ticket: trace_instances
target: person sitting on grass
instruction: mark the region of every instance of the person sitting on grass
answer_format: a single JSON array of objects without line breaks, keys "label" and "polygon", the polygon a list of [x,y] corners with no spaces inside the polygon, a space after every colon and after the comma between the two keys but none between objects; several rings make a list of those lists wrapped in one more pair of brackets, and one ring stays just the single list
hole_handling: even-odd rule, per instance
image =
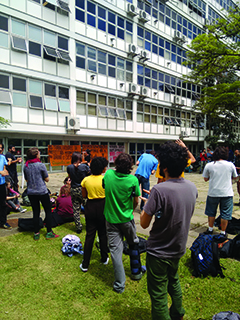
[{"label": "person sitting on grass", "polygon": [[62,224],[66,222],[74,221],[73,214],[73,209],[71,197],[70,192],[70,188],[66,185],[62,187],[61,188],[61,194],[56,200],[56,211],[59,217],[62,218]]},{"label": "person sitting on grass", "polygon": [[102,186],[102,182],[103,178],[102,173],[105,173],[108,162],[105,158],[99,157],[95,157],[91,162],[90,167],[92,175],[84,178],[81,183],[82,189],[82,194],[83,198],[87,198],[87,202],[85,208],[86,231],[86,235],[85,239],[83,260],[80,265],[80,269],[84,272],[88,271],[94,240],[96,235],[96,230],[98,233],[99,241],[101,257],[101,263],[107,265],[109,261],[108,254],[108,250],[106,228],[106,222],[105,217],[103,213],[105,204],[105,192]]},{"label": "person sitting on grass", "polygon": [[67,187],[69,189],[69,193],[70,193],[71,187],[71,181],[70,177],[66,177],[63,182],[64,185],[60,188],[59,197],[61,197],[62,192],[63,188]]},{"label": "person sitting on grass", "polygon": [[10,209],[10,211],[14,211],[23,213],[27,211],[27,210],[22,208],[20,205],[18,198],[20,197],[20,194],[15,191],[11,188],[11,184],[10,181],[6,181],[6,201],[7,205]]}]

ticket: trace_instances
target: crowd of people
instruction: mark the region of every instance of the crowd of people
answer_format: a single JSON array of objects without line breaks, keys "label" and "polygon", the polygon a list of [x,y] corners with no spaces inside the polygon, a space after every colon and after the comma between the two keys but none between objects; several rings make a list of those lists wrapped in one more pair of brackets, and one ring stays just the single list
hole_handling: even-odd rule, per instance
[{"label": "crowd of people", "polygon": [[[85,158],[80,152],[73,152],[71,163],[67,168],[67,176],[57,198],[55,211],[58,215],[61,222],[74,221],[78,235],[82,232],[82,224],[80,214],[84,205],[84,209],[86,228],[83,259],[79,268],[84,272],[88,272],[95,237],[98,232],[101,261],[102,265],[108,265],[110,253],[114,271],[113,291],[120,294],[125,290],[126,277],[122,259],[124,237],[129,248],[131,275],[131,280],[140,280],[147,269],[147,284],[152,306],[152,319],[175,320],[183,319],[185,311],[182,305],[182,295],[178,272],[179,262],[186,250],[186,245],[190,224],[198,194],[196,186],[191,182],[184,179],[184,169],[196,161],[193,155],[181,140],[173,142],[166,142],[159,146],[158,152],[144,153],[138,160],[135,175],[131,174],[133,163],[132,157],[126,153],[121,153],[115,160],[115,168],[107,170],[108,160],[100,156],[90,159],[90,151]],[[208,148],[203,150],[200,155],[202,164],[201,169],[204,181],[209,181],[209,188],[205,211],[209,225],[205,233],[212,234],[218,206],[220,207],[221,225],[221,233],[226,237],[226,229],[228,222],[232,218],[233,198],[232,179],[238,180],[238,173],[240,169],[240,151],[235,150],[235,164],[229,161],[230,150],[220,146],[213,152]],[[27,160],[24,166],[24,175],[27,182],[27,192],[32,207],[34,226],[34,240],[40,240],[39,224],[40,208],[40,202],[44,209],[46,217],[45,221],[47,230],[46,239],[51,239],[60,237],[52,231],[52,220],[53,212],[46,183],[50,180],[45,165],[41,163],[39,148],[30,148],[27,152]],[[6,229],[12,228],[7,222],[5,209],[6,202],[18,211],[23,212],[18,200],[19,196],[16,169],[16,163],[21,161],[14,156],[15,150],[14,146],[10,146],[7,155],[3,155],[4,146],[0,142],[0,226]],[[139,249],[139,239],[136,233],[136,228],[133,214],[140,200],[140,225],[146,229],[154,218],[147,244],[147,250],[146,267],[142,265]],[[156,172],[157,184],[150,190],[149,176]],[[167,294],[171,295],[172,305],[168,310]],[[237,189],[240,195],[240,182]],[[5,183],[5,177],[11,178]]]}]

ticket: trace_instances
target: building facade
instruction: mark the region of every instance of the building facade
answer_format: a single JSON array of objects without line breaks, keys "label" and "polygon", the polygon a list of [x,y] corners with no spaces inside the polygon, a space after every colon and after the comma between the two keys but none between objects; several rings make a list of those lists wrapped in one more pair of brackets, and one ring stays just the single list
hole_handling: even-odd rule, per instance
[{"label": "building facade", "polygon": [[1,0],[0,7],[0,116],[10,120],[11,126],[1,128],[0,139],[6,146],[14,144],[18,150],[18,154],[24,157],[29,147],[38,146],[41,151],[41,160],[46,164],[48,171],[63,170],[63,167],[50,167],[47,146],[51,144],[56,145],[95,144],[123,146],[126,152],[130,153],[135,162],[142,152],[157,148],[160,142],[182,138],[194,154],[198,153],[198,148],[202,147],[206,132],[204,119],[192,109],[201,92],[201,87],[183,81],[182,76],[188,73],[190,69],[182,64],[186,59],[187,46],[197,35],[205,32],[204,25],[218,18],[222,8],[228,9],[231,4],[229,0],[208,1],[196,0],[172,0],[168,1],[150,0],[75,0],[20,0]]}]

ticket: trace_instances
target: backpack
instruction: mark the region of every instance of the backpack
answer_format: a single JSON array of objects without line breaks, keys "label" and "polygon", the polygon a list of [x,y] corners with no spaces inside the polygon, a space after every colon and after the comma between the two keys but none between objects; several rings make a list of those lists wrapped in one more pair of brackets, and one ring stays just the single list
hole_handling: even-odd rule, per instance
[{"label": "backpack", "polygon": [[239,314],[235,313],[231,311],[226,311],[228,312],[221,312],[217,314],[214,315],[212,319],[213,320],[240,320],[240,318]]},{"label": "backpack", "polygon": [[218,244],[226,240],[223,235],[218,235],[200,234],[195,240],[190,248],[191,252],[191,257],[194,269],[193,276],[198,277],[211,275],[215,277],[219,274],[223,279],[224,277],[219,261]]},{"label": "backpack", "polygon": [[[18,227],[23,231],[34,231],[34,225],[33,218],[19,218],[18,221]],[[39,228],[42,229],[44,227],[42,218],[40,216],[39,218]]]},{"label": "backpack", "polygon": [[[234,234],[232,235],[239,234],[240,232],[240,219],[239,219],[232,217],[232,220],[229,220],[228,223],[226,230],[227,233],[230,234]],[[219,227],[217,228],[221,229],[221,218],[219,215],[219,217],[215,219],[214,226]]]},{"label": "backpack", "polygon": [[[139,238],[139,243],[138,248],[139,246],[139,252],[140,254],[146,252],[146,248],[147,240],[141,237],[137,237]],[[125,255],[129,255],[129,247],[127,242],[126,239],[123,243],[123,252]]]}]

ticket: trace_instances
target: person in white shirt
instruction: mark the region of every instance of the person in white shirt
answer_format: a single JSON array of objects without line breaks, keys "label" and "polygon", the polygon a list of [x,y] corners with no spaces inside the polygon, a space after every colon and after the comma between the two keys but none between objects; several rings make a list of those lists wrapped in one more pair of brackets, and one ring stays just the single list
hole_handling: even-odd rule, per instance
[{"label": "person in white shirt", "polygon": [[203,174],[204,181],[209,181],[209,187],[207,199],[206,204],[205,213],[208,217],[208,222],[209,226],[205,234],[213,234],[213,227],[217,210],[218,205],[220,205],[221,227],[221,234],[226,235],[226,230],[228,223],[228,221],[232,219],[233,202],[233,198],[232,179],[238,180],[238,175],[235,167],[232,163],[227,161],[228,157],[228,150],[224,147],[217,147],[212,156],[213,161],[207,164],[204,169]]}]

